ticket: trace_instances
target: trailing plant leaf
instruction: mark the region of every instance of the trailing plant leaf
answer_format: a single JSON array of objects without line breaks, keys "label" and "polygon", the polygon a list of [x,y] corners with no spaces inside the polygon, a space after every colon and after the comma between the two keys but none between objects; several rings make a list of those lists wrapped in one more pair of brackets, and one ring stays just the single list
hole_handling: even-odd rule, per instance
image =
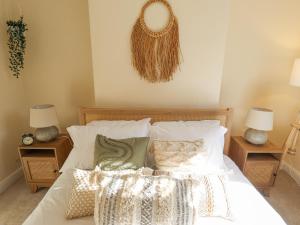
[{"label": "trailing plant leaf", "polygon": [[28,31],[27,26],[23,21],[23,17],[20,17],[20,19],[16,21],[12,20],[7,21],[8,44],[9,52],[9,63],[10,63],[9,67],[15,77],[19,78],[21,71],[24,67],[24,57],[25,53],[26,45],[25,31]]}]

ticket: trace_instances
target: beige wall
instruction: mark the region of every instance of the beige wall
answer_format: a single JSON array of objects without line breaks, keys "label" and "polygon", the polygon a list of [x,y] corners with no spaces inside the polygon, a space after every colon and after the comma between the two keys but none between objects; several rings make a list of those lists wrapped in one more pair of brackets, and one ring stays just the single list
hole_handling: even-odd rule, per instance
[{"label": "beige wall", "polygon": [[[290,130],[289,123],[295,119],[300,108],[300,88],[292,87],[288,84],[294,58],[300,57],[300,16],[299,11],[300,5],[300,1],[294,0],[277,1],[269,0],[231,0],[231,10],[224,65],[224,73],[220,101],[222,105],[233,107],[235,111],[234,116],[234,134],[242,134],[244,127],[244,122],[248,109],[252,106],[270,107],[275,113],[274,130],[271,134],[271,139],[278,144],[282,144],[285,138]],[[300,171],[300,145],[299,151],[292,165]]]},{"label": "beige wall", "polygon": [[78,110],[79,106],[94,105],[94,92],[92,72],[91,55],[89,28],[88,5],[86,0],[49,0],[45,1],[31,0],[23,0],[21,6],[25,19],[29,26],[28,36],[28,46],[26,60],[26,67],[24,71],[24,83],[28,100],[30,105],[45,103],[50,103],[56,106],[60,123],[62,128],[78,122]]},{"label": "beige wall", "polygon": [[0,1],[0,69],[0,181],[13,172],[19,167],[19,163],[15,160],[18,158],[17,151],[17,147],[20,141],[20,136],[26,129],[26,120],[27,114],[25,110],[27,106],[27,102],[24,96],[25,92],[23,84],[21,79],[17,79],[13,77],[8,69],[8,58],[6,43],[7,38],[6,31],[4,4]]},{"label": "beige wall", "polygon": [[[11,173],[19,166],[16,162],[17,156],[17,146],[20,141],[21,133],[29,130],[28,113],[30,105],[46,103],[52,103],[56,106],[60,123],[62,127],[77,123],[78,119],[78,107],[86,105],[94,105],[94,92],[92,70],[89,28],[88,3],[84,0],[49,0],[45,1],[31,0],[0,0],[0,17],[1,21],[0,34],[0,102],[1,106],[0,111],[0,181]],[[8,74],[6,39],[7,41],[5,22],[8,18],[17,18],[20,14],[20,10],[24,16],[24,20],[28,24],[26,58],[25,59],[25,68],[21,78],[17,80]]]},{"label": "beige wall", "polygon": [[[141,79],[131,65],[130,48],[130,37],[133,26],[145,1],[137,0],[130,0],[130,4],[123,0],[90,0],[89,3],[94,75],[95,97],[97,105],[105,106],[164,107],[181,107],[218,106],[220,91],[228,16],[228,1],[210,0],[189,0],[188,2],[180,0],[171,1],[175,14],[179,19],[181,46],[184,61],[181,66],[181,70],[176,73],[173,81],[159,84],[151,84]],[[158,26],[162,20],[166,20],[166,14],[156,13],[156,10],[149,8],[148,21],[150,25]]]}]

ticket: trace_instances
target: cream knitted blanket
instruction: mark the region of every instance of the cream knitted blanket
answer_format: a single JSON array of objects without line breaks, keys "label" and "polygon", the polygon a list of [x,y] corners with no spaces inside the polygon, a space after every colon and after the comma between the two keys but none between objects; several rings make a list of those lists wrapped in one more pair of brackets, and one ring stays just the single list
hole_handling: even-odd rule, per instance
[{"label": "cream knitted blanket", "polygon": [[102,177],[100,181],[100,187],[96,194],[94,218],[96,225],[196,225],[198,216],[219,216],[227,218],[230,217],[230,212],[225,189],[223,178],[219,176],[203,177],[197,180],[191,179],[177,179],[167,176],[150,176],[124,175],[122,176],[115,175]]}]

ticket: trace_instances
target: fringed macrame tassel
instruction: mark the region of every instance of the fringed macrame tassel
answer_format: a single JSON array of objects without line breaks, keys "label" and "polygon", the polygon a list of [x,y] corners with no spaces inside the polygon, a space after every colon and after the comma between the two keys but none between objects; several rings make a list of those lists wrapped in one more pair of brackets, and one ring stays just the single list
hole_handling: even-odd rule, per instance
[{"label": "fringed macrame tassel", "polygon": [[[179,31],[177,20],[173,14],[171,7],[165,0],[150,0],[145,5],[142,10],[141,14],[133,28],[131,39],[132,61],[134,67],[139,73],[142,78],[154,83],[155,82],[165,82],[171,80],[180,63],[180,54]],[[170,16],[169,23],[166,28],[159,32],[154,32],[148,29],[144,21],[144,12],[147,7],[154,2],[161,2],[169,8]]]}]

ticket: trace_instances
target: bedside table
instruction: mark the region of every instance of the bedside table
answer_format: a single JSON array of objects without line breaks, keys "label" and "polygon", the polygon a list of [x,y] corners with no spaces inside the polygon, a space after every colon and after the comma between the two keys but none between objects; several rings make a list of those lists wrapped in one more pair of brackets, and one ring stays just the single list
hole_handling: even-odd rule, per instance
[{"label": "bedside table", "polygon": [[255,145],[248,143],[241,135],[236,137],[232,137],[229,154],[229,156],[237,165],[244,174],[256,188],[268,197],[270,189],[274,184],[276,177],[283,155],[283,149],[276,146],[270,142],[264,145]]},{"label": "bedside table", "polygon": [[25,177],[27,183],[31,189],[32,192],[36,192],[39,187],[50,187],[59,175],[59,171],[70,152],[72,148],[72,143],[66,136],[60,136],[55,140],[51,142],[43,143],[37,142],[29,146],[23,145],[19,146],[19,154],[22,164],[23,170]]}]

